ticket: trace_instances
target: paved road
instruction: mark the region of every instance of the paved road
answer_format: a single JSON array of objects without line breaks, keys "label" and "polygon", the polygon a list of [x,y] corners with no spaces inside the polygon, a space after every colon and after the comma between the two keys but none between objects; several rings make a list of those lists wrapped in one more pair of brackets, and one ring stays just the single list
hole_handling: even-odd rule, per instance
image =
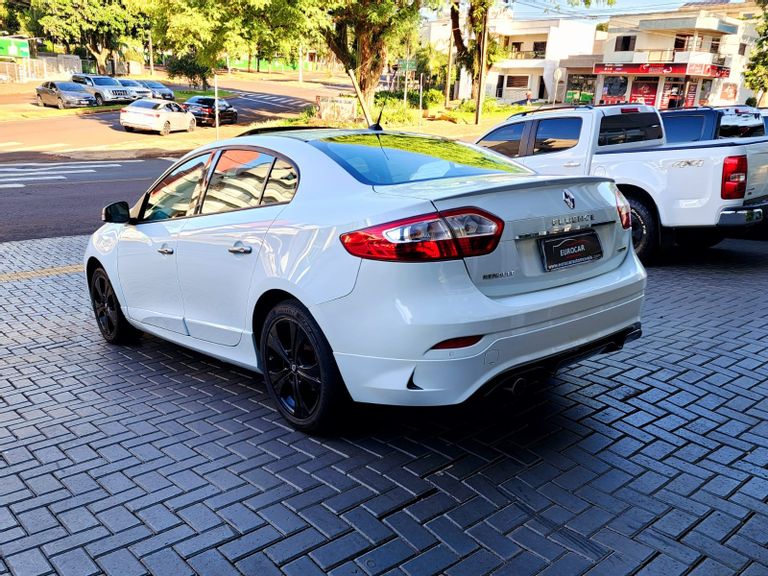
[{"label": "paved road", "polygon": [[[153,142],[163,137],[139,133],[127,134],[119,124],[119,112],[112,112],[76,116],[68,115],[47,119],[35,119],[1,123],[2,137],[0,144],[0,163],[4,154],[14,154],[14,159],[19,159],[18,153],[48,152],[47,153],[97,150],[106,146],[127,142],[146,142],[147,147],[153,147]],[[314,103],[318,94],[337,94],[339,90],[316,84],[305,87],[297,87],[287,83],[233,81],[230,87],[237,95],[227,99],[238,109],[239,123],[246,125],[252,122],[297,112]],[[212,128],[199,128],[206,131]]]},{"label": "paved road", "polygon": [[129,159],[116,161],[18,162],[0,164],[0,242],[4,241],[90,233],[100,225],[101,208],[112,202],[125,200],[132,204],[170,164],[170,160],[158,159],[141,160]]},{"label": "paved road", "polygon": [[673,257],[663,266],[650,269],[643,338],[615,354],[592,359],[564,371],[523,398],[501,393],[473,405],[449,410],[366,410],[342,438],[312,438],[286,428],[268,399],[260,379],[244,371],[147,336],[131,347],[109,347],[98,336],[79,269],[85,237],[0,243],[0,573],[35,574],[179,575],[183,574],[267,576],[360,575],[546,575],[755,576],[768,574],[768,293],[768,244],[730,241],[693,259]]}]

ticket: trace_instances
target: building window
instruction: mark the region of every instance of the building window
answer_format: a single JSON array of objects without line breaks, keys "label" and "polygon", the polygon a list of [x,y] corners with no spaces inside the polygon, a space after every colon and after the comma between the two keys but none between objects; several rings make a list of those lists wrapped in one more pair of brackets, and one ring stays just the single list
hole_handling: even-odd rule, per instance
[{"label": "building window", "polygon": [[537,42],[533,42],[533,47],[534,57],[544,57],[546,52],[547,42],[545,41],[541,41]]},{"label": "building window", "polygon": [[514,53],[518,53],[522,51],[522,42],[510,42],[509,45],[509,50]]},{"label": "building window", "polygon": [[696,51],[701,49],[703,38],[700,36],[696,36],[685,34],[679,34],[675,36],[674,49],[676,52],[685,51],[685,52],[692,51]]},{"label": "building window", "polygon": [[710,45],[710,49],[709,52],[715,54],[719,53],[720,43],[720,38],[713,38]]},{"label": "building window", "polygon": [[509,75],[511,76],[506,76],[506,88],[527,89],[529,84],[529,76],[513,76]]},{"label": "building window", "polygon": [[738,54],[743,56],[746,54],[747,48],[747,44],[745,43],[740,43],[739,47]]},{"label": "building window", "polygon": [[636,42],[636,36],[617,36],[615,43],[615,51],[617,52],[634,51]]}]

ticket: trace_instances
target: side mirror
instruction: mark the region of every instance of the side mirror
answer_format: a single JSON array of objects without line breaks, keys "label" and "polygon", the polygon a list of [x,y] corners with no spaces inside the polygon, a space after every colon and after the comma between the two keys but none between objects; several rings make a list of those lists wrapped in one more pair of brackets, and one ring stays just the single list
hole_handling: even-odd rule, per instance
[{"label": "side mirror", "polygon": [[103,208],[102,213],[102,221],[109,223],[128,223],[130,219],[130,209],[128,203],[124,201],[120,201],[109,205]]}]

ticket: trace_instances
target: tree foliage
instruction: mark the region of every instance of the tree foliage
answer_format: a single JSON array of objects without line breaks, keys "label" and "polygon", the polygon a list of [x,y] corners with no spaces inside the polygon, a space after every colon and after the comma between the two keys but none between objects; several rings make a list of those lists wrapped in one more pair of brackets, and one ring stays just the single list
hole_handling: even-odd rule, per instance
[{"label": "tree foliage", "polygon": [[763,98],[768,91],[768,13],[765,12],[768,7],[768,0],[757,0],[757,4],[762,8],[762,15],[760,24],[757,27],[758,38],[755,46],[750,55],[749,60],[744,72],[744,76],[745,84],[751,89],[760,92]]}]

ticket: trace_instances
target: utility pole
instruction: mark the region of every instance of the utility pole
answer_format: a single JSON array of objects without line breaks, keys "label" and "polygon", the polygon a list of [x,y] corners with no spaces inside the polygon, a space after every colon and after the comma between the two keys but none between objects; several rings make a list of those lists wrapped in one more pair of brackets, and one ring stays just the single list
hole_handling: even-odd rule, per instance
[{"label": "utility pole", "polygon": [[448,48],[448,55],[447,70],[445,84],[445,107],[449,106],[450,99],[452,92],[451,80],[452,68],[452,58],[453,36],[453,28],[451,23],[451,29],[449,33]]},{"label": "utility pole", "polygon": [[478,125],[481,119],[483,99],[484,99],[485,81],[485,69],[487,57],[488,18],[489,8],[485,13],[483,20],[483,24],[481,42],[481,47],[479,73],[479,85],[476,103],[475,124]]},{"label": "utility pole", "polygon": [[148,44],[149,58],[150,76],[154,76],[154,64],[153,43],[152,39],[151,28],[148,32]]},{"label": "utility pole", "polygon": [[403,103],[407,108],[407,97],[408,75],[409,71],[410,49],[410,39],[408,40],[406,58],[404,65],[404,74]]}]

